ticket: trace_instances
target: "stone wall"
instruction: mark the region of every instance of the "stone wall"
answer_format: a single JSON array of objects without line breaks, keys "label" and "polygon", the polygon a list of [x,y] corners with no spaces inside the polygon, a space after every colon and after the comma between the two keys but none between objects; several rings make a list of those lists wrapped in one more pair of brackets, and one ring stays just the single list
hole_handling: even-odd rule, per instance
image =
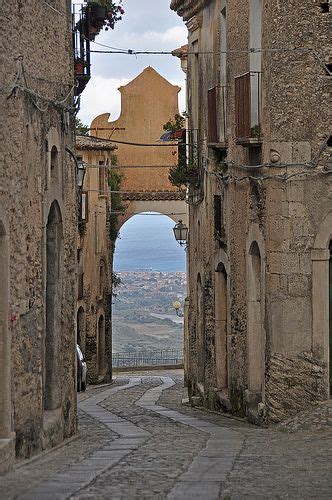
[{"label": "stone wall", "polygon": [[[190,338],[188,366],[189,395],[202,397],[204,404],[247,416],[256,422],[275,422],[328,395],[328,247],[331,236],[331,174],[325,171],[330,168],[328,89],[332,80],[323,64],[328,61],[328,15],[321,12],[320,3],[313,0],[306,2],[262,2],[262,40],[258,37],[259,2],[244,0],[227,2],[227,54],[220,54],[219,45],[222,38],[220,16],[226,2],[219,0],[202,4],[199,12],[189,20],[188,89],[189,128],[195,128],[195,116],[198,111],[199,119],[202,181],[190,208],[189,274],[190,301],[188,325]],[[236,111],[235,78],[261,65],[261,116],[260,125],[251,123],[250,137],[240,138]],[[226,113],[224,117],[219,103],[217,110],[218,123],[226,118],[226,141],[216,145],[208,144],[208,89],[221,84],[220,69],[226,57]],[[217,373],[221,362],[216,355],[216,343],[220,347],[220,325],[216,325],[217,308],[223,307],[216,299],[216,273],[223,268],[227,275],[227,308],[223,357],[226,361],[227,380],[223,386],[218,386]],[[215,235],[215,195],[221,197],[222,237]],[[197,286],[198,274],[204,290],[204,313],[199,317]],[[173,2],[172,7],[185,17],[183,3]],[[204,362],[204,384],[198,383],[200,366]],[[246,49],[252,46],[262,48],[264,52],[252,54]],[[196,341],[203,323],[204,343]],[[196,74],[194,50],[198,51],[198,79]],[[251,96],[252,119],[255,96],[252,89]],[[191,2],[190,9],[199,3]]]},{"label": "stone wall", "polygon": [[[112,163],[113,151],[117,148],[109,141],[82,137],[77,137],[77,155],[81,157],[86,165],[86,173],[83,186],[83,192],[87,198],[87,212],[85,221],[79,221],[80,232],[78,236],[79,266],[79,274],[83,273],[83,295],[78,297],[77,306],[77,312],[82,314],[82,322],[78,331],[78,341],[86,358],[88,369],[88,383],[94,383],[110,381],[112,377],[112,345],[111,302],[112,285],[111,281],[113,253],[112,242],[110,236],[109,217],[111,198],[108,183],[109,167]],[[103,331],[99,331],[98,325],[100,326],[103,317],[105,322]],[[100,339],[100,335],[104,335],[104,339]],[[98,166],[101,161],[104,165]],[[101,274],[101,264],[103,269]],[[77,321],[79,325],[79,315]]]},{"label": "stone wall", "polygon": [[[76,432],[75,347],[76,235],[75,165],[64,148],[74,149],[72,128],[73,120],[71,112],[73,87],[70,1],[58,0],[56,6],[60,13],[56,12],[37,0],[23,2],[15,1],[2,5],[0,16],[2,27],[0,107],[1,111],[1,156],[2,160],[0,180],[1,212],[7,216],[10,254],[8,319],[11,342],[11,356],[0,360],[0,365],[11,365],[12,423],[11,436],[16,437],[16,455],[26,457],[58,443]],[[58,227],[61,249],[57,255],[57,274],[55,303],[47,310],[46,297],[51,285],[47,280],[47,266],[51,264],[53,241],[47,238],[47,228],[51,206],[58,211]],[[57,394],[57,404],[45,412],[45,379],[50,360],[44,357],[49,335],[45,325],[52,320],[56,340],[52,348],[55,369],[52,373],[52,391]],[[34,29],[38,19],[38,29]]]}]

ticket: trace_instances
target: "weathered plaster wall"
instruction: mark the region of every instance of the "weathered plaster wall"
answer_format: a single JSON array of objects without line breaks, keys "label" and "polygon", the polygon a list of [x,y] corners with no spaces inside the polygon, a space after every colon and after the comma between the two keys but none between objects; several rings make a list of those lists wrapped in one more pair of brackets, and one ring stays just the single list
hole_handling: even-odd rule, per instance
[{"label": "weathered plaster wall", "polygon": [[[163,125],[178,113],[178,93],[180,88],[171,84],[166,80],[151,67],[147,67],[144,71],[133,80],[119,89],[121,93],[121,116],[115,121],[108,122],[109,117],[108,113],[96,117],[91,124],[91,134],[100,137],[128,142],[148,144],[163,144],[159,140],[163,132]],[[119,165],[132,166],[162,166],[158,168],[143,168],[123,169],[124,181],[122,186],[123,190],[134,191],[176,191],[175,187],[171,185],[168,179],[168,168],[162,168],[174,165],[177,161],[177,148],[168,146],[162,147],[140,147],[122,144],[118,144],[117,156]],[[112,127],[125,129],[112,131]]]}]

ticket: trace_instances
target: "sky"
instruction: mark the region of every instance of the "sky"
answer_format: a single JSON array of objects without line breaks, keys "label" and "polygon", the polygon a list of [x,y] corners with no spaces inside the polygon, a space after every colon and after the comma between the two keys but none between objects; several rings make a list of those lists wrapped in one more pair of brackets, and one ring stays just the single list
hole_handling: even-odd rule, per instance
[{"label": "sky", "polygon": [[128,271],[134,272],[143,271],[177,272],[180,271],[184,272],[186,268],[186,254],[183,248],[176,241],[174,237],[173,229],[175,222],[168,217],[154,212],[137,214],[131,218],[121,227],[119,236],[116,241],[113,267],[115,272]]},{"label": "sky", "polygon": [[[152,67],[173,84],[178,85],[184,89],[184,74],[181,69],[179,59],[169,55],[130,55],[98,54],[92,53],[91,79],[81,97],[81,108],[78,116],[84,124],[90,125],[93,118],[99,114],[109,112],[111,121],[116,120],[120,114],[120,94],[117,90],[119,86],[124,85],[133,79],[148,66]],[[116,23],[114,30],[102,31],[90,45],[90,50],[109,50],[96,44],[100,43],[121,49],[171,51],[187,43],[187,30],[181,18],[169,8],[170,0],[123,0],[124,15],[123,20]],[[185,98],[183,90],[179,93],[179,111],[185,111]]]}]

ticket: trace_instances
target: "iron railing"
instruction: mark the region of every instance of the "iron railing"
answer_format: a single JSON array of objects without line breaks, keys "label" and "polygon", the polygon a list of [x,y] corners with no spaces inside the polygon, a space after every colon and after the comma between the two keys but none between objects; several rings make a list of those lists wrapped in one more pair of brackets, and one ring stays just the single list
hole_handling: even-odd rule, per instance
[{"label": "iron railing", "polygon": [[90,67],[91,66],[90,57],[90,10],[85,5],[72,4],[72,28],[74,52],[74,72],[77,85],[75,91],[75,95],[81,95],[91,76]]},{"label": "iron railing", "polygon": [[169,365],[179,365],[183,364],[183,349],[167,349],[163,350],[148,351],[130,352],[125,352],[113,353],[112,358],[112,367],[125,367],[146,366]]},{"label": "iron railing", "polygon": [[235,102],[236,124],[236,136],[237,140],[252,139],[259,139],[261,135],[261,73],[256,71],[251,71],[242,75],[235,77]]}]

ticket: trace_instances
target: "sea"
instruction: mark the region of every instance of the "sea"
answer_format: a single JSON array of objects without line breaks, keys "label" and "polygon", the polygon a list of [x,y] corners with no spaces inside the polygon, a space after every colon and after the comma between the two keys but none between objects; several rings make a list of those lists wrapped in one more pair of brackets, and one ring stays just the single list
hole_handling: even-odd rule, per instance
[{"label": "sea", "polygon": [[114,272],[134,271],[132,272],[147,271],[170,272],[185,272],[186,268],[186,253],[183,247],[178,244],[174,238],[173,229],[175,222],[167,216],[152,212],[138,214],[129,219],[121,228],[120,233],[115,245],[114,266]]}]

